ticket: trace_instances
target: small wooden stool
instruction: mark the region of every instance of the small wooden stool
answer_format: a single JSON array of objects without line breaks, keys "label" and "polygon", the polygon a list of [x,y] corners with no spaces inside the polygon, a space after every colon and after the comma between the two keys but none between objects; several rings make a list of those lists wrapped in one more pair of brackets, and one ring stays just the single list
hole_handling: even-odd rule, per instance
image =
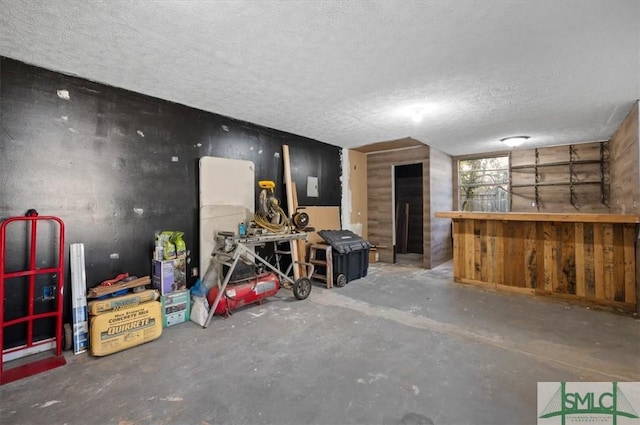
[{"label": "small wooden stool", "polygon": [[[313,244],[310,246],[309,261],[310,263],[324,268],[324,274],[318,273],[318,268],[311,277],[326,282],[326,288],[333,288],[333,272],[332,249],[331,245],[323,244]],[[323,258],[318,258],[317,253],[324,251]]]}]

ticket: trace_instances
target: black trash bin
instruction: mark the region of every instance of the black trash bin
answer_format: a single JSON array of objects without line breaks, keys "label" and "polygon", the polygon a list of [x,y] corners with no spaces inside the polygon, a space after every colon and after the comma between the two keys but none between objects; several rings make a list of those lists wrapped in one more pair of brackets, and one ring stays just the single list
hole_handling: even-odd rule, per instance
[{"label": "black trash bin", "polygon": [[346,283],[366,276],[367,274],[369,259],[369,250],[372,245],[367,241],[356,234],[348,230],[322,230],[317,232],[332,248],[333,266],[334,282],[336,282],[336,286],[342,286]]}]

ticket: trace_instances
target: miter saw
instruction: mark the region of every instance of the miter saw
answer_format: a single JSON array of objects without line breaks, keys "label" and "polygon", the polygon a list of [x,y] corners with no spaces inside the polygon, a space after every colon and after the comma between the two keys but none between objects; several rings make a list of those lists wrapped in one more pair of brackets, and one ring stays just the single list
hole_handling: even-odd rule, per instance
[{"label": "miter saw", "polygon": [[280,200],[274,195],[275,182],[261,179],[258,184],[261,189],[259,196],[259,207],[255,214],[255,224],[273,233],[288,233],[290,230],[288,223],[287,216],[280,206]]},{"label": "miter saw", "polygon": [[280,200],[276,197],[274,191],[275,185],[274,181],[262,180],[258,183],[261,190],[259,197],[259,208],[255,215],[255,224],[273,233],[288,233],[295,229],[300,230],[305,230],[309,224],[309,215],[298,210],[292,215],[290,224],[286,214],[280,206]]}]

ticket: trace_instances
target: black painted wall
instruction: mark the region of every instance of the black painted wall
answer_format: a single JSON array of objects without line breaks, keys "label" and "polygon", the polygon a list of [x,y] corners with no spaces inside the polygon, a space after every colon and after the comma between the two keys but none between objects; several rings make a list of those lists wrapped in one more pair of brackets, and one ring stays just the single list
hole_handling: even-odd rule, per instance
[{"label": "black painted wall", "polygon": [[[194,266],[198,258],[198,159],[204,155],[254,161],[256,168],[256,180],[274,180],[278,182],[277,195],[286,203],[283,181],[282,145],[289,144],[293,179],[298,187],[298,198],[301,205],[339,206],[341,201],[340,164],[340,148],[313,140],[135,93],[35,67],[0,56],[0,219],[22,215],[32,207],[42,215],[57,215],[65,222],[68,260],[68,243],[84,242],[88,288],[123,271],[140,276],[149,274],[154,232],[158,230],[183,230]],[[319,177],[320,198],[306,199],[306,176]],[[21,236],[7,242],[9,262],[12,258],[11,249],[21,246]],[[70,99],[65,101],[57,95],[57,90],[68,90]],[[112,253],[118,253],[119,259],[109,258]],[[11,306],[12,300],[9,294],[6,303]],[[67,264],[67,286],[70,281]]]}]

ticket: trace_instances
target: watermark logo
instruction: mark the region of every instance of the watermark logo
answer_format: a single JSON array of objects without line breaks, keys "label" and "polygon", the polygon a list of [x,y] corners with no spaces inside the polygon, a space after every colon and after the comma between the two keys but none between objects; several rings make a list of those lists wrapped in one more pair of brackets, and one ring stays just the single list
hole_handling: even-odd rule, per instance
[{"label": "watermark logo", "polygon": [[601,424],[624,425],[640,425],[640,382],[538,382],[538,425],[575,425],[580,424],[597,425]]}]

